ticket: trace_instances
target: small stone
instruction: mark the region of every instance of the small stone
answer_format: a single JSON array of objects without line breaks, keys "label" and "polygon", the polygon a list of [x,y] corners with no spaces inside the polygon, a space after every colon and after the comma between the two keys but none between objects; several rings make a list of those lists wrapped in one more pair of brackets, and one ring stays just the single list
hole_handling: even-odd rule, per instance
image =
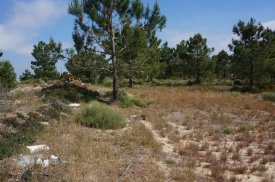
[{"label": "small stone", "polygon": [[60,161],[59,159],[60,158],[54,155],[51,155],[50,158],[50,164],[53,165],[58,165]]}]

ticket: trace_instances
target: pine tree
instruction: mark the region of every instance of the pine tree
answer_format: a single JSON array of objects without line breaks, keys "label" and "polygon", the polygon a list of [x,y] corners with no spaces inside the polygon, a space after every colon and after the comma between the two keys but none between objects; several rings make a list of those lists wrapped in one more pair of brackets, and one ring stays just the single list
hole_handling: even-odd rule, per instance
[{"label": "pine tree", "polygon": [[57,43],[51,38],[49,42],[50,43],[46,43],[42,41],[41,41],[36,45],[34,45],[34,48],[32,54],[35,59],[36,60],[31,62],[32,66],[31,66],[34,71],[35,75],[35,78],[51,79],[55,79],[58,78],[59,74],[57,71],[55,66],[58,61],[63,59],[64,57],[62,53],[62,45],[61,43]]},{"label": "pine tree", "polygon": [[0,85],[8,88],[11,88],[15,86],[16,78],[16,72],[15,74],[14,69],[12,65],[9,61],[5,60],[6,61],[0,61]]},{"label": "pine tree", "polygon": [[175,59],[176,65],[175,63],[175,68],[174,68],[182,78],[186,79],[188,75],[189,77],[190,75],[191,71],[191,59],[189,55],[188,54],[188,46],[186,41],[182,40],[176,47],[175,54]]},{"label": "pine tree", "polygon": [[193,62],[192,65],[194,74],[196,75],[196,83],[200,83],[202,77],[205,72],[206,65],[208,58],[209,60],[209,54],[215,49],[211,48],[208,48],[207,43],[207,39],[202,37],[202,35],[198,33],[199,34],[196,34],[187,41],[188,49],[188,53],[191,58]]},{"label": "pine tree", "polygon": [[[81,38],[81,34],[75,34],[80,43],[85,42],[84,48],[98,52],[102,52],[110,57],[112,66],[113,88],[113,99],[117,101],[119,90],[118,77],[119,71],[118,56],[124,52],[131,46],[131,40],[126,40],[124,45],[120,46],[117,44],[123,36],[121,36],[123,28],[126,26],[138,27],[146,32],[149,39],[156,31],[163,28],[167,19],[160,14],[160,9],[156,3],[152,11],[148,6],[145,10],[141,0],[82,0],[84,1],[77,0],[73,0],[73,2],[69,5],[68,12],[76,18],[75,22],[80,30],[84,33],[85,37]],[[85,20],[86,19],[90,20],[87,24]]]},{"label": "pine tree", "polygon": [[230,65],[229,61],[230,61],[228,53],[224,50],[223,50],[218,53],[218,54],[213,56],[212,59],[214,62],[214,71],[216,75],[217,78],[222,79],[223,77],[223,79],[227,77],[229,73],[229,63]]},{"label": "pine tree", "polygon": [[173,64],[175,60],[174,53],[175,50],[174,49],[169,47],[168,44],[168,42],[166,42],[162,45],[160,53],[160,62],[163,63],[164,63],[164,75],[162,77],[166,79],[171,78],[172,74],[172,70]]},{"label": "pine tree", "polygon": [[233,61],[235,72],[242,78],[249,80],[249,87],[251,90],[254,85],[255,80],[258,75],[259,77],[262,72],[264,64],[264,57],[262,53],[263,48],[260,44],[261,39],[264,31],[264,27],[260,24],[256,24],[255,19],[251,18],[247,25],[244,21],[239,21],[237,25],[234,25],[233,29],[233,33],[238,36],[238,39],[232,39],[232,43],[229,47],[233,53]]},{"label": "pine tree", "polygon": [[33,79],[34,75],[32,75],[32,73],[27,69],[26,69],[19,78],[21,82],[22,81],[25,81]]}]

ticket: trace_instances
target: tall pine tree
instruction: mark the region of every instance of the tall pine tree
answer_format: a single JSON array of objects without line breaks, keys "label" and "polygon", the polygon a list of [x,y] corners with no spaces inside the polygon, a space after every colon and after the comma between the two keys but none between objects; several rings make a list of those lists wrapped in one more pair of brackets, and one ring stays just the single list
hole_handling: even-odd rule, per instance
[{"label": "tall pine tree", "polygon": [[[165,17],[161,15],[160,10],[156,3],[151,11],[148,6],[145,10],[144,6],[140,0],[82,0],[84,1],[77,0],[73,0],[73,2],[69,5],[68,12],[76,18],[75,22],[78,30],[79,29],[83,32],[79,34],[74,33],[75,38],[80,42],[79,45],[83,44],[83,47],[98,52],[102,52],[110,58],[112,66],[113,88],[113,100],[118,100],[119,86],[118,80],[119,70],[118,56],[127,50],[130,46],[132,40],[125,40],[125,45],[119,45],[122,32],[125,26],[138,27],[142,30],[146,31],[148,37],[152,37],[156,32],[157,30],[161,30],[164,26],[166,21]],[[87,19],[91,21],[86,21]],[[84,37],[80,36],[84,35]]]}]

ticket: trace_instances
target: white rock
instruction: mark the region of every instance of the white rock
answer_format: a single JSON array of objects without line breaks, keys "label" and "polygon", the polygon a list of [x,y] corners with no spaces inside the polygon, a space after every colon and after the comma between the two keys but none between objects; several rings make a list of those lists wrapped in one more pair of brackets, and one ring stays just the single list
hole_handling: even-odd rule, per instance
[{"label": "white rock", "polygon": [[36,161],[36,164],[41,165],[43,164],[43,160],[40,158],[39,157]]},{"label": "white rock", "polygon": [[47,159],[43,161],[42,167],[45,168],[49,166],[49,160]]},{"label": "white rock", "polygon": [[50,158],[50,163],[53,165],[58,165],[59,163],[59,157],[55,156],[56,155],[51,155]]},{"label": "white rock", "polygon": [[69,103],[69,107],[76,108],[80,107],[80,104],[76,103],[71,103],[70,105]]},{"label": "white rock", "polygon": [[27,146],[27,147],[30,151],[30,153],[34,153],[42,151],[46,151],[50,149],[49,148],[48,146],[43,144],[44,145],[39,145]]},{"label": "white rock", "polygon": [[30,155],[25,155],[27,156],[20,156],[18,160],[17,161],[18,166],[23,169],[31,167],[33,167],[35,163],[35,157]]},{"label": "white rock", "polygon": [[49,124],[49,122],[41,122],[39,123],[45,126],[48,126]]}]

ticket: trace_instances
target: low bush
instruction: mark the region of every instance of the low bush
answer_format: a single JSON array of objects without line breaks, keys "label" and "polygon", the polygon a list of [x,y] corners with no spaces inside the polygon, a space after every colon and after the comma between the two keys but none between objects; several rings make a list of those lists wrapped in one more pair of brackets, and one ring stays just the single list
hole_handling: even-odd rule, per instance
[{"label": "low bush", "polygon": [[273,92],[264,92],[262,95],[263,99],[266,100],[272,101],[275,102],[275,93]]},{"label": "low bush", "polygon": [[109,129],[116,129],[123,128],[126,124],[126,120],[123,116],[118,113],[114,111],[108,106],[107,106],[94,101],[83,107],[78,110],[75,116],[75,120],[76,122],[86,126],[94,128]]}]

